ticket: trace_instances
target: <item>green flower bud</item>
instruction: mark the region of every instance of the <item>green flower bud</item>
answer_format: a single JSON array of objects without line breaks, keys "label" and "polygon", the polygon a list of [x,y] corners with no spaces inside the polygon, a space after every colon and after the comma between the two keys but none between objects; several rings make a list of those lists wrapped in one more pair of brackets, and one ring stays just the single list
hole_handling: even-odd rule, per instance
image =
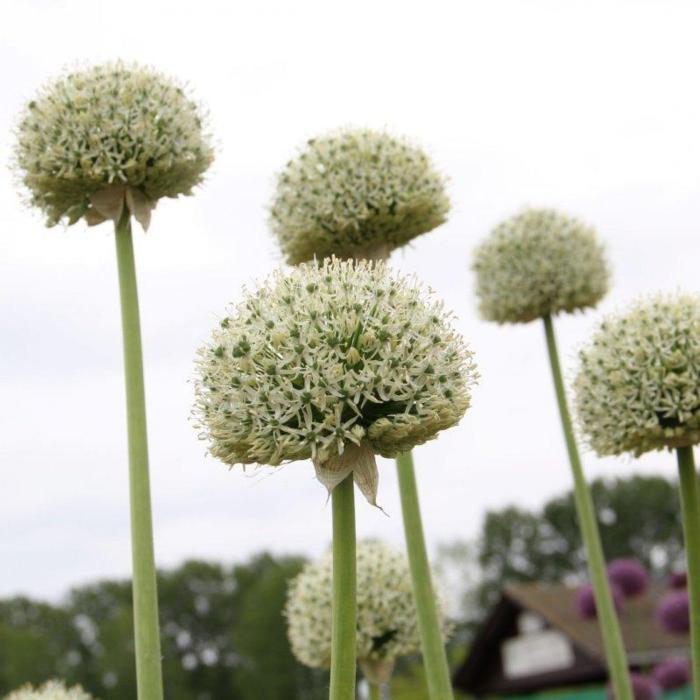
[{"label": "green flower bud", "polygon": [[309,141],[299,156],[288,163],[278,178],[276,191],[270,207],[269,227],[277,237],[287,261],[292,264],[333,255],[343,258],[385,258],[394,249],[445,222],[450,205],[445,189],[445,178],[435,170],[428,156],[419,148],[405,140],[367,129],[340,131]]},{"label": "green flower bud", "polygon": [[376,488],[375,454],[393,457],[435,437],[440,430],[456,425],[470,404],[470,390],[477,377],[471,353],[450,324],[451,316],[412,279],[392,274],[384,263],[343,261],[333,258],[301,265],[287,273],[278,271],[227,314],[227,323],[214,329],[210,342],[199,351],[195,411],[212,454],[227,464],[274,464],[313,457],[320,478],[330,489],[352,471],[371,502]]},{"label": "green flower bud", "polygon": [[36,689],[29,685],[24,686],[6,696],[4,700],[93,700],[91,696],[78,686],[67,689],[63,683],[55,680],[51,680]]},{"label": "green flower bud", "polygon": [[[357,547],[357,660],[370,682],[385,682],[397,657],[420,652],[420,637],[407,557],[377,541],[359,541]],[[285,613],[287,619],[289,640],[294,654],[301,663],[314,668],[327,668],[330,664],[331,644],[332,590],[332,557],[330,553],[317,562],[307,564],[299,575],[290,582]],[[438,607],[442,632],[446,639],[452,629],[438,599]]]},{"label": "green flower bud", "polygon": [[637,301],[626,313],[610,316],[603,321],[589,344],[580,354],[580,367],[574,382],[576,407],[580,427],[592,448],[600,455],[616,455],[629,452],[637,456],[649,451],[697,444],[700,440],[700,298],[696,295],[658,295],[651,298]]},{"label": "green flower bud", "polygon": [[610,274],[602,246],[598,241],[593,228],[553,210],[545,209],[528,209],[495,227],[491,233],[475,250],[472,268],[476,274],[476,291],[482,318],[500,323],[525,323],[544,316],[595,306],[608,290]]},{"label": "green flower bud", "polygon": [[45,86],[34,100],[28,103],[18,125],[15,152],[15,166],[23,183],[30,192],[30,203],[43,211],[50,226],[64,220],[71,224],[84,217],[90,225],[117,218],[125,205],[146,229],[153,208],[160,198],[189,194],[201,181],[214,156],[208,135],[203,131],[204,116],[198,105],[187,97],[181,86],[151,69],[117,62],[97,66],[68,74]]}]

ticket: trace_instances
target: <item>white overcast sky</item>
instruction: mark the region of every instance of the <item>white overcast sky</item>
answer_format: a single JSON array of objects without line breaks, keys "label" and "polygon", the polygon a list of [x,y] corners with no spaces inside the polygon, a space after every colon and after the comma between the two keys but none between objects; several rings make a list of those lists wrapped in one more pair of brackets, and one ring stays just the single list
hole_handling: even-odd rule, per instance
[{"label": "white overcast sky", "polygon": [[[449,222],[391,260],[403,270],[415,272],[448,301],[475,353],[483,379],[463,423],[415,452],[429,543],[475,535],[485,510],[513,503],[531,507],[571,486],[539,324],[502,328],[477,319],[469,263],[471,249],[495,223],[526,205],[556,206],[594,224],[608,245],[615,285],[600,311],[558,320],[561,351],[567,368],[601,312],[619,306],[646,290],[698,289],[700,189],[699,3],[674,0],[495,0],[234,2],[2,0],[0,30],[2,83],[0,161],[9,162],[15,116],[37,87],[65,66],[122,57],[148,63],[187,82],[209,110],[219,154],[205,185],[191,198],[160,203],[148,235],[136,234],[145,354],[157,559],[165,567],[192,556],[237,561],[260,549],[315,554],[327,546],[331,511],[308,463],[296,463],[273,473],[230,471],[206,455],[189,422],[194,353],[229,302],[238,299],[242,284],[263,276],[281,261],[264,219],[275,173],[308,137],[340,125],[385,126],[424,145],[451,179],[452,211]],[[0,183],[0,596],[19,592],[56,598],[70,586],[101,576],[125,576],[130,571],[125,428],[120,329],[113,237],[109,226],[44,229],[40,216],[22,206],[9,171],[2,167]],[[391,516],[359,503],[358,533],[403,541],[393,463],[381,462],[380,502]],[[671,457],[660,453],[637,461],[586,457],[589,476],[674,471]]]}]

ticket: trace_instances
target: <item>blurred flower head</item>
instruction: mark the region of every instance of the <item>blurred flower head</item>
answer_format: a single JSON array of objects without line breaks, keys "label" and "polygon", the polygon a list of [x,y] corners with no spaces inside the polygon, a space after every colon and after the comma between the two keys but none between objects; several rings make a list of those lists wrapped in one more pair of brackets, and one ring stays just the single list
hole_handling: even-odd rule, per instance
[{"label": "blurred flower head", "polygon": [[657,619],[662,628],[667,632],[673,634],[684,634],[688,632],[690,627],[690,616],[688,592],[685,590],[678,590],[667,594],[659,603],[656,613]]},{"label": "blurred flower head", "polygon": [[670,574],[669,579],[669,584],[671,588],[676,589],[683,589],[687,588],[687,571],[675,571]]},{"label": "blurred flower head", "polygon": [[278,239],[287,261],[292,264],[333,255],[343,258],[384,258],[394,249],[442,224],[446,219],[450,204],[445,191],[445,179],[434,167],[430,159],[423,151],[406,140],[368,129],[345,129],[309,141],[297,158],[290,161],[278,177],[276,190],[270,208],[270,227]]},{"label": "blurred flower head", "polygon": [[108,219],[118,219],[124,205],[147,228],[151,210],[160,198],[189,194],[194,186],[200,183],[213,158],[213,149],[203,126],[204,116],[199,106],[187,96],[182,86],[149,68],[117,62],[99,65],[70,73],[46,85],[26,107],[18,125],[14,167],[30,194],[30,203],[44,212],[49,226],[63,220],[71,224],[82,218],[92,225]]},{"label": "blurred flower head", "polygon": [[649,576],[647,571],[643,565],[637,559],[631,558],[618,558],[610,562],[607,568],[609,578],[611,582],[618,586],[625,597],[632,597],[640,595],[646,590],[649,582]]},{"label": "blurred flower head", "polygon": [[659,295],[636,302],[626,313],[610,316],[603,321],[588,346],[580,352],[580,367],[574,383],[576,395],[575,400],[579,423],[591,446],[601,456],[629,452],[637,456],[652,450],[693,445],[700,441],[700,298],[693,295]]},{"label": "blurred flower head", "polygon": [[479,300],[479,310],[484,319],[501,323],[525,323],[544,316],[595,306],[608,290],[610,274],[602,246],[599,242],[593,228],[551,209],[527,209],[498,225],[475,250],[472,267],[476,274],[476,293]]},{"label": "blurred flower head", "polygon": [[[417,653],[420,648],[420,638],[408,564],[406,556],[377,541],[359,541],[357,548],[357,659],[372,684],[380,680],[373,674],[392,668],[395,660],[400,656]],[[288,634],[293,652],[300,662],[311,667],[326,667],[330,666],[331,644],[332,558],[330,553],[317,562],[310,563],[290,584],[285,612],[288,624]],[[446,638],[450,628],[439,604],[442,633]]]},{"label": "blurred flower head", "polygon": [[320,479],[331,489],[325,477],[339,481],[363,462],[374,485],[357,483],[372,503],[376,487],[375,452],[391,458],[435,437],[440,430],[456,425],[470,404],[471,387],[477,378],[471,352],[451,325],[452,316],[412,278],[391,273],[384,263],[341,261],[335,258],[301,265],[286,273],[278,271],[254,291],[248,293],[221,323],[199,353],[195,413],[213,455],[229,465],[255,463],[277,466],[283,462],[313,458]]},{"label": "blurred flower head", "polygon": [[654,667],[652,674],[653,678],[659,687],[666,691],[683,687],[689,684],[691,680],[691,668],[688,658],[670,658],[661,662]]},{"label": "blurred flower head", "polygon": [[27,685],[10,693],[4,700],[93,700],[91,696],[87,693],[79,686],[75,686],[67,689],[63,683],[55,680],[51,680],[37,688]]},{"label": "blurred flower head", "polygon": [[[630,673],[630,678],[632,686],[633,696],[634,700],[655,700],[659,694],[659,688],[653,679],[647,677],[637,673]],[[616,698],[612,684],[610,682],[606,687],[607,696],[612,700]]]},{"label": "blurred flower head", "polygon": [[[594,590],[590,583],[580,587],[576,593],[576,608],[581,618],[588,619],[595,619],[597,616],[597,609]],[[622,608],[625,596],[619,586],[611,582],[610,587],[615,609],[619,612]]]}]

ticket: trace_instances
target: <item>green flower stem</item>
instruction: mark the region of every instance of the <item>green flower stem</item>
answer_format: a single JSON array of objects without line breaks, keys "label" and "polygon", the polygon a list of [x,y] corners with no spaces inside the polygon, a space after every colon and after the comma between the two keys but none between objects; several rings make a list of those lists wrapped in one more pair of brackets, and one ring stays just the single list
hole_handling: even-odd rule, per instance
[{"label": "green flower stem", "polygon": [[369,683],[369,696],[368,700],[382,700],[381,688],[380,685],[374,684]]},{"label": "green flower stem", "polygon": [[356,602],[356,539],[355,526],[354,483],[352,473],[332,490],[333,532],[332,620],[331,672],[330,677],[330,700],[355,700],[357,603]]},{"label": "green flower stem", "polygon": [[700,491],[692,447],[686,446],[677,449],[677,457],[679,474],[685,549],[687,561],[688,584],[690,607],[690,620],[692,669],[694,692],[694,696],[696,700],[700,699]]},{"label": "green flower stem", "polygon": [[138,300],[133,247],[129,214],[126,209],[115,229],[116,247],[121,304],[127,415],[131,520],[133,583],[133,606],[138,700],[162,700],[163,696],[157,597],[149,479],[143,368]]},{"label": "green flower stem", "polygon": [[591,494],[583,472],[567,403],[551,315],[543,316],[547,345],[553,378],[564,435],[574,480],[574,496],[579,524],[587,556],[589,572],[595,598],[608,668],[616,700],[633,700],[633,694],[622,636],[609,585],[601,541]]},{"label": "green flower stem", "polygon": [[419,626],[426,677],[431,700],[452,700],[453,694],[445,649],[438,617],[435,598],[428,561],[416,483],[412,453],[401,454],[396,460],[406,543]]}]

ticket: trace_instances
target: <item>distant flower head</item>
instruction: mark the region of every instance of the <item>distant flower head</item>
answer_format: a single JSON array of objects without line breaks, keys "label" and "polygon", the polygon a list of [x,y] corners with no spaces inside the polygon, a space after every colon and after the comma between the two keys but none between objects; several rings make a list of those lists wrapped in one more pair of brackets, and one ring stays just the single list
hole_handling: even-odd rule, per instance
[{"label": "distant flower head", "polygon": [[609,580],[617,585],[625,597],[632,597],[640,595],[647,589],[649,581],[649,576],[647,571],[643,565],[637,559],[631,558],[619,558],[610,562],[607,568]]},{"label": "distant flower head", "polygon": [[599,242],[593,228],[551,209],[528,209],[496,226],[491,233],[475,250],[472,267],[476,274],[476,291],[482,318],[500,323],[525,323],[544,316],[595,306],[608,290],[610,275],[603,248]]},{"label": "distant flower head", "polygon": [[91,696],[87,693],[79,686],[75,686],[69,689],[61,682],[53,680],[47,682],[40,687],[34,688],[30,685],[26,685],[19,689],[12,692],[6,696],[4,700],[93,700]]},{"label": "distant flower head", "polygon": [[376,489],[375,452],[391,458],[435,437],[440,430],[456,425],[470,404],[470,390],[477,377],[471,353],[450,324],[452,316],[411,278],[395,275],[382,263],[342,261],[335,258],[301,265],[287,273],[278,271],[254,292],[248,292],[214,332],[209,343],[199,351],[196,412],[213,455],[229,465],[255,463],[277,466],[283,462],[313,458],[320,479],[331,488],[353,470],[358,481],[359,462],[366,468],[362,478],[374,483],[357,483],[372,503]]},{"label": "distant flower head", "polygon": [[450,204],[445,191],[445,178],[436,170],[426,154],[408,141],[369,129],[345,129],[308,141],[305,148],[297,158],[290,161],[278,177],[277,188],[270,207],[270,227],[279,240],[283,253],[290,264],[335,255],[342,258],[385,257],[394,249],[442,224],[446,219]]},{"label": "distant flower head", "polygon": [[687,588],[687,572],[683,571],[675,571],[670,574],[669,579],[669,584],[672,589],[683,589]]},{"label": "distant flower head", "polygon": [[160,198],[189,194],[213,160],[213,149],[203,129],[203,114],[198,105],[188,98],[179,84],[149,68],[117,62],[109,63],[70,73],[46,85],[34,100],[29,102],[19,123],[15,151],[15,167],[31,196],[31,202],[46,214],[48,226],[64,220],[71,224],[83,217],[90,225],[117,217],[125,204],[147,229],[150,212]]},{"label": "distant flower head", "polygon": [[[394,661],[401,656],[418,652],[420,647],[420,638],[408,564],[406,556],[377,541],[360,541],[357,548],[357,659],[371,683],[375,681],[372,674],[384,669],[391,670]],[[308,564],[290,584],[285,612],[288,624],[288,634],[293,652],[300,662],[311,667],[328,667],[330,663],[331,643],[332,561],[330,553],[317,562]],[[442,633],[447,637],[450,626],[440,611]]]},{"label": "distant flower head", "polygon": [[689,598],[687,591],[683,590],[679,590],[668,594],[660,601],[656,613],[657,619],[664,630],[672,634],[684,634],[689,631],[690,623]]},{"label": "distant flower head", "polygon": [[574,383],[579,423],[591,446],[600,456],[630,452],[636,456],[652,450],[693,445],[700,442],[700,297],[692,295],[658,295],[637,302],[627,312],[606,318],[595,333],[589,346],[580,353],[580,367]]},{"label": "distant flower head", "polygon": [[[653,679],[647,677],[637,673],[631,673],[630,676],[634,700],[655,700],[659,695],[659,688]],[[606,687],[607,696],[612,700],[616,698],[612,684],[610,682]]]},{"label": "distant flower head", "polygon": [[[580,587],[576,593],[576,607],[580,616],[585,619],[595,619],[597,616],[597,609],[594,591],[590,583]],[[619,612],[622,608],[625,596],[619,586],[611,581],[610,586],[614,607]]]},{"label": "distant flower head", "polygon": [[689,684],[691,680],[691,670],[688,658],[671,658],[663,661],[656,665],[653,670],[652,675],[658,686],[664,690],[672,690],[683,687]]}]

